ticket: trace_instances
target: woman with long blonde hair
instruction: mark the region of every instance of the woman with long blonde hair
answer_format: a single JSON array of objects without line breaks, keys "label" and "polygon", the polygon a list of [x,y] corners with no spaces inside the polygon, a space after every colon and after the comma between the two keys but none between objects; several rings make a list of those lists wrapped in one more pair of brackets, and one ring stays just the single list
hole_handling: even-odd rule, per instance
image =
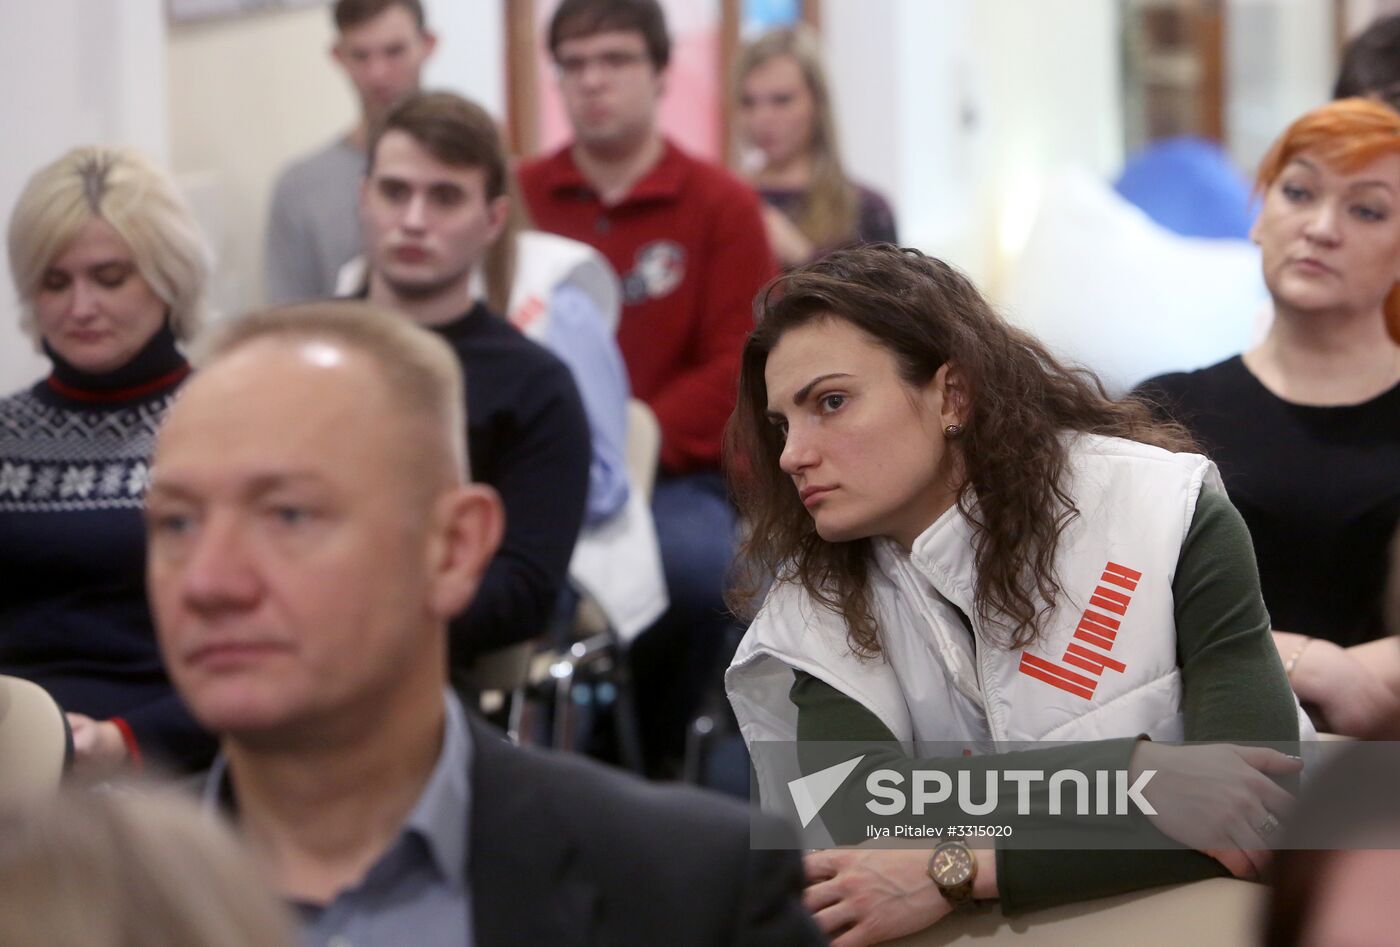
[{"label": "woman with long blonde hair", "polygon": [[849,179],[841,161],[830,93],[816,38],[807,27],[772,30],[744,48],[738,59],[735,84],[737,124],[745,140],[762,155],[762,164],[751,178],[764,202],[764,219],[771,245],[784,268],[796,266],[839,246],[869,242],[897,242],[894,215],[882,195]]}]

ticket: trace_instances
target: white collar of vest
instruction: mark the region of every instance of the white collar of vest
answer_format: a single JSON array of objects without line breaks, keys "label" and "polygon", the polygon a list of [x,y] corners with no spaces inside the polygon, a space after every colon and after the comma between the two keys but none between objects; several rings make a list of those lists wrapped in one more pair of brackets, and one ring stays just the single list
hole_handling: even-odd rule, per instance
[{"label": "white collar of vest", "polygon": [[[974,597],[975,529],[958,503],[954,504],[916,538],[908,552],[887,537],[874,540],[874,549],[878,563],[886,574],[904,571],[896,568],[897,563],[908,563],[944,597],[968,616],[973,615]],[[969,491],[971,510],[977,509],[976,496]]]}]

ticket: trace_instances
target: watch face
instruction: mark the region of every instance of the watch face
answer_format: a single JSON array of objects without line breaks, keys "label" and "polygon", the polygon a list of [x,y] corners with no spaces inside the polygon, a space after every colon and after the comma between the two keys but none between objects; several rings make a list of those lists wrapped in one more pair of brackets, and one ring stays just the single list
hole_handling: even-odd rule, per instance
[{"label": "watch face", "polygon": [[930,868],[930,874],[939,885],[952,887],[961,884],[972,876],[974,866],[972,854],[967,848],[957,845],[940,847],[935,853]]}]

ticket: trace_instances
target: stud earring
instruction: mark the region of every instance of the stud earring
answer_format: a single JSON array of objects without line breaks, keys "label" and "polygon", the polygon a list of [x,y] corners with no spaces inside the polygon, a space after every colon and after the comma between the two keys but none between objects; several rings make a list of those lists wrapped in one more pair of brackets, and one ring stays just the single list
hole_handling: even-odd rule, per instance
[{"label": "stud earring", "polygon": [[944,430],[945,436],[950,439],[955,439],[961,436],[963,432],[962,426],[958,424],[948,424]]}]

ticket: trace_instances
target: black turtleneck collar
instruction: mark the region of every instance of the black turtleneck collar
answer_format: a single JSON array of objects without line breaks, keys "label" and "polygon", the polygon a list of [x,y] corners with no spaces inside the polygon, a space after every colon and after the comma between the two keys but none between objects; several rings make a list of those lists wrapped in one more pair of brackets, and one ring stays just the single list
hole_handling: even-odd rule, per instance
[{"label": "black turtleneck collar", "polygon": [[[478,324],[481,319],[495,316],[482,299],[477,299],[464,314],[446,323],[425,327],[449,339],[460,339],[472,334],[472,326]],[[367,270],[364,283],[357,291],[345,298],[356,300],[369,301],[369,274]]]},{"label": "black turtleneck collar", "polygon": [[479,324],[482,320],[495,318],[494,314],[486,306],[483,302],[478,300],[474,305],[461,316],[449,322],[426,327],[448,339],[459,339],[474,335],[473,327]]},{"label": "black turtleneck collar", "polygon": [[168,317],[162,326],[133,358],[122,366],[109,372],[93,373],[76,368],[64,359],[45,342],[43,347],[54,368],[43,384],[53,393],[73,401],[104,403],[134,400],[160,393],[174,387],[188,375],[190,368],[185,358],[178,350]]}]

